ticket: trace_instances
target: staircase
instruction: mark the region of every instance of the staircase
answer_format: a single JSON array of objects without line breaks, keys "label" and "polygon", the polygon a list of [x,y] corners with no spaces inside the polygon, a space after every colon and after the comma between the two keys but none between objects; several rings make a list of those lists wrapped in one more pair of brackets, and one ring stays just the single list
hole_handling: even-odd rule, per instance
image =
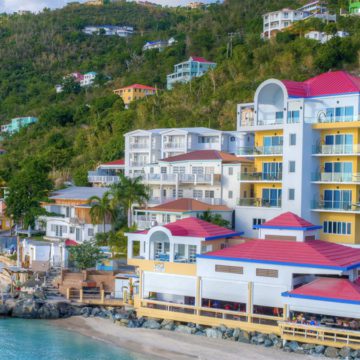
[{"label": "staircase", "polygon": [[49,272],[47,273],[43,287],[46,297],[49,300],[64,300],[64,298],[60,293],[58,288],[54,286],[54,280],[61,274],[61,270],[58,268],[51,268]]}]

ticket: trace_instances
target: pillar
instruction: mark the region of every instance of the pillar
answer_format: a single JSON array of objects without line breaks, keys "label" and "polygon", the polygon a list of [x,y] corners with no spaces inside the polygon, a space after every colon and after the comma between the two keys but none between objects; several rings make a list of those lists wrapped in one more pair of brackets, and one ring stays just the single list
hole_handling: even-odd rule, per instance
[{"label": "pillar", "polygon": [[101,295],[101,303],[104,304],[105,300],[105,290],[102,289],[100,293]]},{"label": "pillar", "polygon": [[248,322],[250,322],[252,321],[253,305],[253,284],[252,282],[248,282],[248,297],[247,306]]},{"label": "pillar", "polygon": [[82,302],[83,302],[83,288],[80,288],[79,295],[79,301]]},{"label": "pillar", "polygon": [[70,294],[71,288],[67,288],[66,291],[66,296],[67,300],[70,300]]}]

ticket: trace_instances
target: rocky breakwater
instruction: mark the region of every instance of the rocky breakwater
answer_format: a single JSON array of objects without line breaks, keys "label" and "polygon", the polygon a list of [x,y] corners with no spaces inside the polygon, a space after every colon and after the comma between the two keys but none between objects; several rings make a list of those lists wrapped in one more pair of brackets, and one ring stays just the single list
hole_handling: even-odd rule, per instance
[{"label": "rocky breakwater", "polygon": [[132,310],[127,311],[119,309],[116,310],[97,307],[84,307],[81,311],[82,316],[87,317],[97,317],[108,318],[120,326],[131,328],[141,328],[157,330],[164,330],[197,336],[202,336],[210,338],[219,339],[267,347],[272,347],[285,352],[316,356],[317,357],[352,360],[353,359],[360,360],[360,350],[354,350],[348,347],[340,349],[312,344],[302,344],[295,341],[283,341],[277,334],[266,334],[255,332],[248,332],[237,328],[233,329],[225,326],[211,327],[207,327],[190,323],[185,324],[168,320],[155,319],[155,318],[136,317],[136,313]]}]

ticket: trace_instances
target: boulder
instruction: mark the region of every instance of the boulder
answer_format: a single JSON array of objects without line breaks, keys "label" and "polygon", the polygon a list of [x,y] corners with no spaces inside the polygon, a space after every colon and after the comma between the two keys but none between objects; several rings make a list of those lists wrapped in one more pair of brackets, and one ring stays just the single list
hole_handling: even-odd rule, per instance
[{"label": "boulder", "polygon": [[266,336],[264,334],[260,334],[255,337],[256,344],[260,345],[264,344],[265,340],[266,340]]},{"label": "boulder", "polygon": [[351,356],[352,350],[352,349],[348,347],[345,347],[341,348],[339,352],[339,356],[342,358],[349,358]]},{"label": "boulder", "polygon": [[273,342],[268,338],[266,338],[264,342],[264,346],[266,347],[270,347],[273,346]]},{"label": "boulder", "polygon": [[337,348],[331,347],[327,347],[325,350],[324,355],[329,358],[337,358],[339,354],[339,352]]},{"label": "boulder", "polygon": [[96,307],[94,307],[91,312],[91,316],[94,317],[98,316],[98,313],[99,315],[101,311],[100,308]]},{"label": "boulder", "polygon": [[238,341],[241,331],[239,328],[235,328],[237,329],[234,329],[233,333],[233,337],[235,341]]},{"label": "boulder", "polygon": [[187,326],[185,325],[178,325],[177,327],[176,325],[174,331],[177,332],[183,333],[186,334],[194,334],[196,332],[196,328]]},{"label": "boulder", "polygon": [[249,332],[245,331],[240,331],[238,338],[237,342],[238,341],[242,343],[250,343],[251,339],[251,336]]},{"label": "boulder", "polygon": [[162,329],[171,331],[175,329],[175,325],[174,321],[170,320],[163,320],[161,324],[161,327]]},{"label": "boulder", "polygon": [[291,341],[286,343],[286,347],[287,347],[291,350],[289,351],[295,352],[299,349],[299,345],[298,342],[294,341]]},{"label": "boulder", "polygon": [[85,317],[89,317],[90,316],[92,312],[92,308],[90,307],[83,307],[81,310],[81,315]]},{"label": "boulder", "polygon": [[281,342],[281,340],[277,335],[273,334],[269,334],[268,337],[273,343],[274,344],[275,344],[279,342]]},{"label": "boulder", "polygon": [[143,328],[152,329],[160,329],[161,327],[160,323],[157,321],[153,319],[149,319],[145,321],[142,325]]},{"label": "boulder", "polygon": [[215,328],[209,328],[205,330],[206,336],[209,338],[214,338],[221,339],[223,334],[222,333],[221,331]]},{"label": "boulder", "polygon": [[58,319],[60,316],[60,314],[57,304],[48,303],[46,303],[38,309],[38,317],[41,319]]},{"label": "boulder", "polygon": [[321,345],[318,345],[314,347],[314,350],[315,354],[323,354],[325,350],[325,346]]},{"label": "boulder", "polygon": [[206,336],[206,334],[202,331],[198,331],[200,330],[196,331],[194,335],[201,336]]}]

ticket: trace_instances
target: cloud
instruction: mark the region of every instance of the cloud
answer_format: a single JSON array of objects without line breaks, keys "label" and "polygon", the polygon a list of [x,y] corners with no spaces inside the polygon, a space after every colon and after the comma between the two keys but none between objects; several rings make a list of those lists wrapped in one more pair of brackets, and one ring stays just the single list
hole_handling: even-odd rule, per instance
[{"label": "cloud", "polygon": [[[45,7],[52,8],[58,8],[63,6],[71,0],[0,0],[0,12],[12,12],[20,10],[27,10],[35,12],[40,11]],[[162,5],[176,6],[185,5],[193,0],[153,0],[151,1]],[[206,0],[203,2],[214,2],[214,0]],[[81,2],[85,2],[85,0],[77,0]]]}]

